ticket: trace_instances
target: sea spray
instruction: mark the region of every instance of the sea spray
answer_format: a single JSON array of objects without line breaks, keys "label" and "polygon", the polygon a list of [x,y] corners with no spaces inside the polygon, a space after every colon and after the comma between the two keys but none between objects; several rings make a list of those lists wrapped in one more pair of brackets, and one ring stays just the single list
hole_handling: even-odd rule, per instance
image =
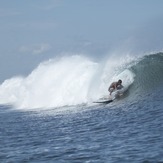
[{"label": "sea spray", "polygon": [[0,87],[0,96],[1,98],[0,103],[15,103],[16,107],[23,108],[29,108],[48,107],[68,105],[73,105],[85,102],[87,102],[88,97],[87,96],[89,87],[92,81],[91,80],[96,70],[98,65],[84,57],[78,56],[73,56],[69,57],[64,57],[59,60],[52,60],[42,63],[28,76],[24,78],[22,77],[17,77],[6,80]]},{"label": "sea spray", "polygon": [[108,58],[105,62],[103,61],[98,63],[94,62],[88,58],[84,57],[81,55],[72,55],[74,56],[65,57],[58,59],[52,59],[48,61],[42,63],[35,69],[26,77],[15,77],[7,80],[3,82],[0,86],[0,104],[13,104],[17,108],[24,108],[28,109],[33,108],[42,108],[57,107],[62,106],[75,105],[92,102],[94,100],[99,98],[104,95],[109,95],[107,90],[110,83],[114,80],[122,79],[126,88],[133,83],[134,79],[134,75],[128,68],[128,61],[124,62],[123,60],[116,62],[115,58]]}]

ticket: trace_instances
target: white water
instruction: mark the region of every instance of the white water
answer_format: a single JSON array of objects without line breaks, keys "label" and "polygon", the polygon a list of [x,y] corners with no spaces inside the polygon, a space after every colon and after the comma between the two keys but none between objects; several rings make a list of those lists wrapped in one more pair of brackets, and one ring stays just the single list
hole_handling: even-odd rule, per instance
[{"label": "white water", "polygon": [[50,60],[42,63],[26,77],[15,77],[4,81],[0,86],[0,104],[13,104],[17,108],[43,108],[63,106],[70,105],[74,105],[91,102],[92,100],[100,98],[103,95],[107,95],[108,93],[107,88],[108,90],[109,83],[120,78],[122,79],[124,87],[126,88],[133,83],[134,79],[134,74],[126,68],[126,62],[130,62],[130,60],[123,60],[119,61],[117,66],[117,60],[111,58],[99,63],[96,63],[85,57],[81,56],[72,56],[70,57],[64,57],[59,60]]}]

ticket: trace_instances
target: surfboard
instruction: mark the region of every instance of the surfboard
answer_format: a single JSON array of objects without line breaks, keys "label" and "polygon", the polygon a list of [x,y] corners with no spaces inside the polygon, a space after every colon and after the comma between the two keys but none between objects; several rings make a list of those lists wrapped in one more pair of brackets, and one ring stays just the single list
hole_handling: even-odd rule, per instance
[{"label": "surfboard", "polygon": [[107,104],[113,102],[113,100],[103,100],[101,101],[95,101],[92,103],[96,103]]},{"label": "surfboard", "polygon": [[105,96],[96,101],[92,102],[95,103],[108,104],[112,102],[116,99],[117,99],[123,95],[123,90],[121,89],[114,91],[111,96],[109,96],[105,97]]}]

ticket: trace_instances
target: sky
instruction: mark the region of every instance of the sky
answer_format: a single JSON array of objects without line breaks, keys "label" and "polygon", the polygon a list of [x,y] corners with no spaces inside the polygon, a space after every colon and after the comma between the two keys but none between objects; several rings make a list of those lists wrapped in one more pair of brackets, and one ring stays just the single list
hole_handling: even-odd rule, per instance
[{"label": "sky", "polygon": [[98,58],[116,49],[133,51],[138,53],[141,52],[162,51],[163,47],[163,0],[22,0],[1,0],[0,3],[0,76],[0,82],[12,76],[27,74],[41,62],[53,58],[65,55],[78,54],[85,54],[93,57]]}]

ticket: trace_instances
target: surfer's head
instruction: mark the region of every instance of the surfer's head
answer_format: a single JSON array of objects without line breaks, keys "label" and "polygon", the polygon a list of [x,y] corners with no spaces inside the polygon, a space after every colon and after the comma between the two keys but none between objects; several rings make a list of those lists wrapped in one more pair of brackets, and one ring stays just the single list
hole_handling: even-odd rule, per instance
[{"label": "surfer's head", "polygon": [[120,78],[118,81],[118,84],[122,84],[122,80]]}]

